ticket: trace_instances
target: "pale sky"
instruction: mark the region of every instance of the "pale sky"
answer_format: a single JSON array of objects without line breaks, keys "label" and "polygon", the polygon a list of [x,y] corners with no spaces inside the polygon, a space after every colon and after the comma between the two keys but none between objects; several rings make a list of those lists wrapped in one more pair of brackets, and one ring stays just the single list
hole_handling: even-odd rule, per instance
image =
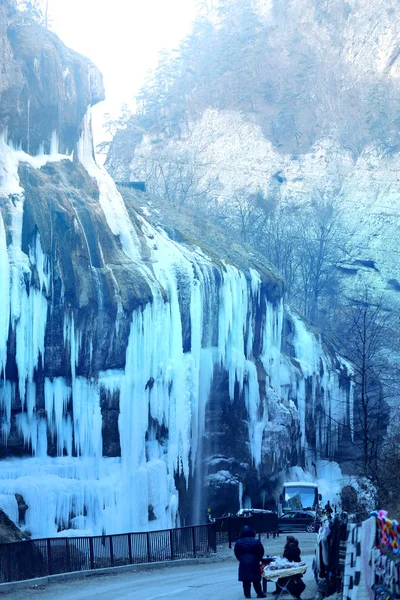
[{"label": "pale sky", "polygon": [[106,90],[107,100],[96,109],[97,120],[105,111],[115,113],[123,102],[130,102],[143,84],[148,70],[156,66],[159,51],[164,48],[171,49],[178,47],[180,41],[190,31],[191,23],[196,13],[196,0],[49,0],[49,9],[52,29],[67,45],[91,59],[103,73]]}]

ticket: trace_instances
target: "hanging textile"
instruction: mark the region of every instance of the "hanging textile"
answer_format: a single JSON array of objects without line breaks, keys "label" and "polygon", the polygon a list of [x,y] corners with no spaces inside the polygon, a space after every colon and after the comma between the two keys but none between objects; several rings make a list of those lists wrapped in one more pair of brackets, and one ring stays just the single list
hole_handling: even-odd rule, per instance
[{"label": "hanging textile", "polygon": [[382,510],[376,513],[376,526],[377,530],[376,543],[372,558],[375,580],[374,589],[377,600],[395,600],[400,599],[400,525],[395,519],[389,519],[386,511]]}]

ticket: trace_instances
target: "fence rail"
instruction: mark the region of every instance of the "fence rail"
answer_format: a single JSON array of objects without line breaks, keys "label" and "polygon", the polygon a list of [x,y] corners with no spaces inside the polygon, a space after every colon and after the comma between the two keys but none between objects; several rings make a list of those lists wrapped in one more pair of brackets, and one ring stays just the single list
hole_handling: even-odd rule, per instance
[{"label": "fence rail", "polygon": [[0,544],[0,583],[11,582],[69,572],[98,569],[133,564],[146,563],[204,556],[216,551],[216,532],[213,524],[142,533],[134,533],[89,537],[55,538],[29,540],[4,544]]}]

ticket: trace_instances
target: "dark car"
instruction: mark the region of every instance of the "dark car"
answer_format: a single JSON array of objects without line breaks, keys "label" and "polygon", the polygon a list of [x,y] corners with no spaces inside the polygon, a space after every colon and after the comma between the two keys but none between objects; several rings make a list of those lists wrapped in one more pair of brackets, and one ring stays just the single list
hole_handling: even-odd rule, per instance
[{"label": "dark car", "polygon": [[313,511],[287,511],[280,516],[278,520],[280,532],[300,531],[317,532],[320,526],[320,522]]}]

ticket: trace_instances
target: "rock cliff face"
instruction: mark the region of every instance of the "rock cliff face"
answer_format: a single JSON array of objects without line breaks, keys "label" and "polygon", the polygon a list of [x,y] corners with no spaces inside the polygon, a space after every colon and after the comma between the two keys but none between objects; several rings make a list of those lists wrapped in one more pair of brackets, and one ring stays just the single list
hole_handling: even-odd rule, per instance
[{"label": "rock cliff face", "polygon": [[[129,192],[122,198],[110,177],[94,162],[87,105],[101,99],[100,77],[92,65],[67,49],[54,37],[8,11],[9,27],[2,31],[1,49],[8,75],[1,83],[2,129],[0,143],[0,368],[1,431],[0,500],[8,514],[18,521],[16,494],[23,499],[25,524],[34,537],[81,532],[94,533],[157,529],[204,519],[205,509],[235,510],[247,495],[256,506],[273,500],[274,478],[291,465],[310,466],[313,457],[333,458],[352,416],[352,390],[348,366],[324,348],[320,339],[283,305],[283,283],[260,257],[232,243],[195,216],[145,202]],[[12,109],[11,98],[18,98],[21,111]]]},{"label": "rock cliff face", "polygon": [[[398,125],[399,64],[400,23],[393,17],[397,9],[397,0],[373,0],[367,3],[356,0],[333,0],[328,3],[317,0],[221,0],[214,3],[198,22],[190,41],[183,46],[179,60],[172,59],[169,70],[162,64],[169,85],[155,96],[158,83],[143,92],[144,105],[134,124],[149,132],[142,142],[138,142],[138,127],[127,128],[118,133],[108,159],[109,171],[120,180],[147,180],[149,190],[165,192],[165,176],[170,187],[186,177],[197,188],[194,194],[230,200],[247,192],[263,192],[264,196],[284,206],[310,204],[316,198],[328,199],[341,210],[348,230],[353,232],[352,251],[340,272],[348,297],[358,296],[354,289],[368,287],[371,299],[382,299],[386,310],[397,313],[400,305],[397,231],[400,202],[398,171],[400,142]],[[164,118],[155,109],[155,97],[159,100]],[[164,165],[162,176],[158,167],[160,159]]]},{"label": "rock cliff face", "polygon": [[2,68],[0,83],[0,126],[8,130],[7,139],[13,146],[34,155],[42,152],[59,151],[67,154],[71,153],[80,134],[81,123],[88,107],[104,99],[104,91],[101,74],[92,63],[75,52],[65,47],[56,36],[20,14],[13,7],[13,3],[3,2],[0,8],[0,57]]}]

